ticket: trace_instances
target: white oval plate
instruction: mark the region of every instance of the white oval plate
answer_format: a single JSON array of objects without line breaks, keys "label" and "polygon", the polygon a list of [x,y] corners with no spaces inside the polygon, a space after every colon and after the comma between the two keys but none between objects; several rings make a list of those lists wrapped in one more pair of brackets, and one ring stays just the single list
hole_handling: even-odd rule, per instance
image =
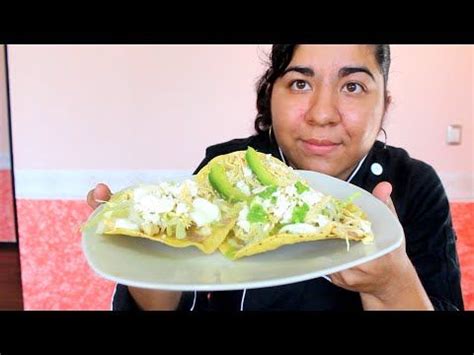
[{"label": "white oval plate", "polygon": [[[318,191],[344,199],[356,191],[360,191],[362,195],[354,201],[358,205],[366,212],[373,228],[375,239],[373,244],[365,245],[359,242],[350,242],[350,250],[347,251],[345,240],[328,240],[308,242],[280,247],[279,249],[233,261],[227,260],[219,251],[207,256],[194,247],[182,248],[174,248],[146,239],[121,236],[101,236],[86,230],[82,237],[82,247],[89,265],[96,273],[104,278],[121,284],[143,288],[182,291],[206,291],[229,290],[269,287],[298,282],[331,274],[375,259],[399,247],[404,237],[403,229],[398,220],[386,205],[361,188],[338,179],[315,172],[299,170],[298,173],[310,183],[312,187]],[[181,176],[173,181],[180,181],[187,177]]]}]

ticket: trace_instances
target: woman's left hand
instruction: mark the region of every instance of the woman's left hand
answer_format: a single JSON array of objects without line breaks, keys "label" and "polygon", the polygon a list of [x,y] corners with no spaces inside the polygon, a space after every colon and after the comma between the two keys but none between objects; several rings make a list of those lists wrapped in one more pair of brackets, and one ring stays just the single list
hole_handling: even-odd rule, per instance
[{"label": "woman's left hand", "polygon": [[[419,279],[415,269],[406,253],[405,244],[405,240],[403,240],[402,245],[394,251],[367,263],[336,273],[329,275],[334,284],[348,290],[354,291],[360,293],[363,307],[367,310],[372,309],[413,309],[432,310],[433,307]],[[390,197],[392,190],[391,184],[387,182],[381,182],[374,189],[372,193],[376,197],[386,203],[393,213],[397,215]]]}]

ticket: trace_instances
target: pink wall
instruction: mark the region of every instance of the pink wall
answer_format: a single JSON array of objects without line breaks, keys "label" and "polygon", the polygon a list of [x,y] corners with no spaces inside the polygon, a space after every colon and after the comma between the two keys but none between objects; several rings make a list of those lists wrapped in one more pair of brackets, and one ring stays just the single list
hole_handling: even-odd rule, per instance
[{"label": "pink wall", "polygon": [[[10,46],[12,100],[15,135],[19,137],[15,148],[17,169],[41,168],[50,169],[95,169],[192,168],[202,156],[204,147],[208,144],[249,133],[255,110],[253,84],[262,67],[257,60],[257,46]],[[454,46],[392,46],[393,63],[389,86],[395,100],[387,121],[390,142],[407,147],[412,154],[431,163],[441,171],[472,171],[473,167],[465,163],[472,160],[472,110],[473,46]],[[464,143],[459,146],[446,146],[445,141],[446,126],[452,123],[459,123],[464,125]],[[51,133],[55,133],[55,139],[49,139]],[[171,146],[178,148],[171,154]]]},{"label": "pink wall", "polygon": [[12,108],[16,167],[20,169],[149,169],[153,168],[192,169],[197,166],[204,156],[205,147],[216,142],[251,133],[252,119],[255,115],[253,86],[260,69],[255,46],[14,46],[9,46],[10,54]]},{"label": "pink wall", "polygon": [[[414,156],[431,163],[439,172],[474,172],[473,157],[474,147],[472,139],[473,133],[473,93],[474,73],[472,69],[473,57],[473,46],[414,46],[392,46],[392,59],[393,63],[389,86],[394,101],[393,106],[387,118],[387,130],[390,142],[404,147]],[[463,141],[461,145],[455,146],[446,144],[446,132],[448,124],[463,124]]]}]

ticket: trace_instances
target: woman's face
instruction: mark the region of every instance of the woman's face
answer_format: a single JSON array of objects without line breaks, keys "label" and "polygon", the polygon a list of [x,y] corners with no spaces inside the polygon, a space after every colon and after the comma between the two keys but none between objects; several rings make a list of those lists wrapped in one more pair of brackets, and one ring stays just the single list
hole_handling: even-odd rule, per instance
[{"label": "woman's face", "polygon": [[384,82],[371,46],[350,45],[346,46],[301,45],[296,48],[293,57],[284,74],[275,81],[271,98],[271,107],[273,128],[277,141],[290,164],[298,169],[317,171],[343,179],[347,178],[363,156],[370,150],[378,134],[384,113]]}]

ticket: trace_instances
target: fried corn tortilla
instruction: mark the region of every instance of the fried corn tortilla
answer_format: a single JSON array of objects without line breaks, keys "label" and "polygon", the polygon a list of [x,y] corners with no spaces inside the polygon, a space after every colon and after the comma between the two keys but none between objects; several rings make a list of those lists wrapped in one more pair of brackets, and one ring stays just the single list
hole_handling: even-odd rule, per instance
[{"label": "fried corn tortilla", "polygon": [[197,175],[197,180],[201,186],[212,187],[226,199],[240,205],[240,211],[236,223],[219,249],[223,254],[232,259],[236,259],[273,250],[285,245],[303,242],[327,239],[345,239],[347,243],[351,240],[368,243],[374,238],[365,215],[352,201],[356,196],[351,197],[344,202],[316,191],[291,168],[269,154],[262,154],[250,148],[246,151],[240,151],[217,157],[210,161]]},{"label": "fried corn tortilla", "polygon": [[235,222],[238,210],[231,204],[219,197],[214,191],[199,187],[193,180],[189,179],[180,184],[164,182],[156,185],[142,185],[125,189],[112,196],[88,222],[82,229],[91,228],[98,234],[117,235],[145,238],[178,248],[193,246],[208,254],[214,252],[224,240]]}]

